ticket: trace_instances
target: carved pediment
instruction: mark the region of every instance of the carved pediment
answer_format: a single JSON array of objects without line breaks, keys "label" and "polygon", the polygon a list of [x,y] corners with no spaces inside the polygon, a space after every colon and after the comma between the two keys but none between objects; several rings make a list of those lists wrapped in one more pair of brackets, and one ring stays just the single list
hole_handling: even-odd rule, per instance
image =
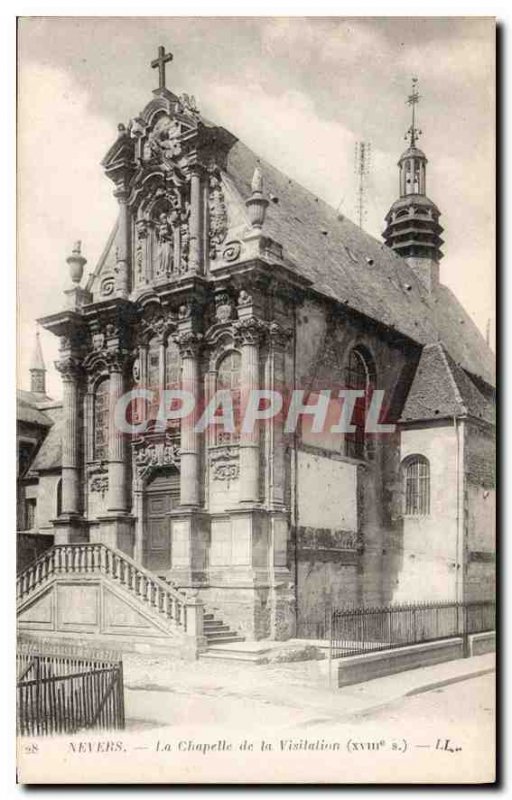
[{"label": "carved pediment", "polygon": [[176,440],[170,433],[150,432],[136,439],[132,443],[134,468],[139,480],[147,480],[155,470],[164,467],[174,466],[179,468],[180,460],[180,450]]}]

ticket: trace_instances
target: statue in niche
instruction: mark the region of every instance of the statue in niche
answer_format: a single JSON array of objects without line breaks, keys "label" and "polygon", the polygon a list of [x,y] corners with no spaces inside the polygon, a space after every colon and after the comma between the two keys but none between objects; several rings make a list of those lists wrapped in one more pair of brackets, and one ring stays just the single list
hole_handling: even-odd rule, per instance
[{"label": "statue in niche", "polygon": [[156,231],[157,235],[158,249],[156,269],[156,273],[157,277],[169,276],[173,272],[174,260],[174,238],[170,219],[166,213],[162,212],[159,216]]}]

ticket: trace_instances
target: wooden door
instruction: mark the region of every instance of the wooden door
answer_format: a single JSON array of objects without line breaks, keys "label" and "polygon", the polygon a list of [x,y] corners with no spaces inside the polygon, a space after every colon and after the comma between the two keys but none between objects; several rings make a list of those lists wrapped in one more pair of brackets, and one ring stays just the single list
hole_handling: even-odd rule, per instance
[{"label": "wooden door", "polygon": [[171,522],[170,511],[179,503],[179,474],[175,471],[157,476],[148,486],[145,493],[145,521],[144,552],[144,566],[158,574],[163,573],[170,569],[172,564]]}]

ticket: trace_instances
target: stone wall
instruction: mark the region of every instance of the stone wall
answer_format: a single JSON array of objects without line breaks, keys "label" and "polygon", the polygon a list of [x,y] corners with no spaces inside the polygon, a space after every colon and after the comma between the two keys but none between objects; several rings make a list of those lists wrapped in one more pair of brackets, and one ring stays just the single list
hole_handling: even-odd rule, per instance
[{"label": "stone wall", "polygon": [[23,487],[22,490],[25,498],[36,498],[35,528],[39,531],[53,532],[52,520],[56,518],[57,514],[57,489],[60,479],[60,473],[41,473],[36,483]]},{"label": "stone wall", "polygon": [[389,587],[392,602],[456,600],[457,595],[457,581],[461,579],[458,550],[457,492],[457,440],[453,424],[432,424],[422,427],[410,428],[401,432],[400,461],[413,454],[420,454],[428,459],[430,466],[430,514],[423,516],[399,516],[393,548],[396,562],[394,569],[388,577],[395,583]]},{"label": "stone wall", "polygon": [[467,422],[465,432],[465,493],[464,497],[465,515],[465,547],[466,553],[465,600],[486,600],[495,598],[496,548],[495,534],[496,522],[495,472],[495,433],[475,423]]},{"label": "stone wall", "polygon": [[[395,589],[396,561],[394,554],[394,523],[391,511],[392,493],[386,494],[385,473],[396,469],[399,462],[399,438],[395,435],[385,435],[374,441],[373,459],[354,459],[346,456],[345,437],[341,434],[313,433],[307,423],[302,429],[297,460],[296,485],[297,531],[296,575],[297,583],[297,608],[299,621],[321,622],[326,604],[338,606],[355,603],[377,604],[389,601]],[[298,388],[335,390],[346,386],[345,370],[350,350],[356,346],[364,346],[374,358],[377,388],[385,390],[385,403],[400,413],[400,395],[404,396],[404,372],[414,355],[388,342],[385,337],[347,316],[333,313],[317,301],[307,300],[297,313],[297,361],[295,378],[289,365],[290,382]],[[340,537],[353,536],[353,544],[340,546]]]}]

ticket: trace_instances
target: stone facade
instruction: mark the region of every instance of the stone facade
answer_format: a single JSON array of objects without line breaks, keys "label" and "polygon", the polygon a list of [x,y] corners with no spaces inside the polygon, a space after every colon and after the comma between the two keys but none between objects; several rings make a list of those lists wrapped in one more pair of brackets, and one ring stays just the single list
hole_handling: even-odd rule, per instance
[{"label": "stone facade", "polygon": [[[465,422],[472,412],[400,426],[394,434],[370,437],[313,432],[307,421],[288,434],[281,414],[252,432],[196,431],[197,416],[219,388],[233,388],[243,406],[247,391],[261,387],[286,394],[292,387],[307,390],[313,397],[323,390],[344,388],[356,373],[385,393],[385,421],[398,423],[426,342],[434,338],[435,317],[425,296],[435,290],[414,284],[414,274],[402,259],[323,210],[329,228],[320,228],[340,256],[339,273],[354,269],[356,278],[346,291],[330,289],[340,277],[327,275],[328,259],[319,256],[318,201],[262,165],[225,130],[205,122],[190,99],[160,88],[143,111],[120,131],[102,164],[119,203],[119,221],[103,256],[85,287],[80,286],[85,260],[78,245],[68,259],[73,286],[66,291],[66,309],[44,319],[42,325],[61,339],[58,367],[63,379],[61,505],[52,527],[56,543],[101,542],[125,552],[144,567],[183,590],[197,592],[206,607],[247,638],[287,638],[318,622],[329,605],[386,603],[405,600],[448,599],[490,593],[490,540],[483,532],[491,517],[491,473],[478,459],[480,430]],[[118,399],[135,388],[157,393],[172,387],[185,389],[196,398],[196,410],[179,424],[170,422],[163,431],[155,424],[156,404],[132,408],[132,419],[142,426],[137,434],[122,433],[114,421]],[[403,463],[420,453],[430,464],[429,513],[415,516],[403,514]],[[478,362],[479,341],[468,371]]]}]

